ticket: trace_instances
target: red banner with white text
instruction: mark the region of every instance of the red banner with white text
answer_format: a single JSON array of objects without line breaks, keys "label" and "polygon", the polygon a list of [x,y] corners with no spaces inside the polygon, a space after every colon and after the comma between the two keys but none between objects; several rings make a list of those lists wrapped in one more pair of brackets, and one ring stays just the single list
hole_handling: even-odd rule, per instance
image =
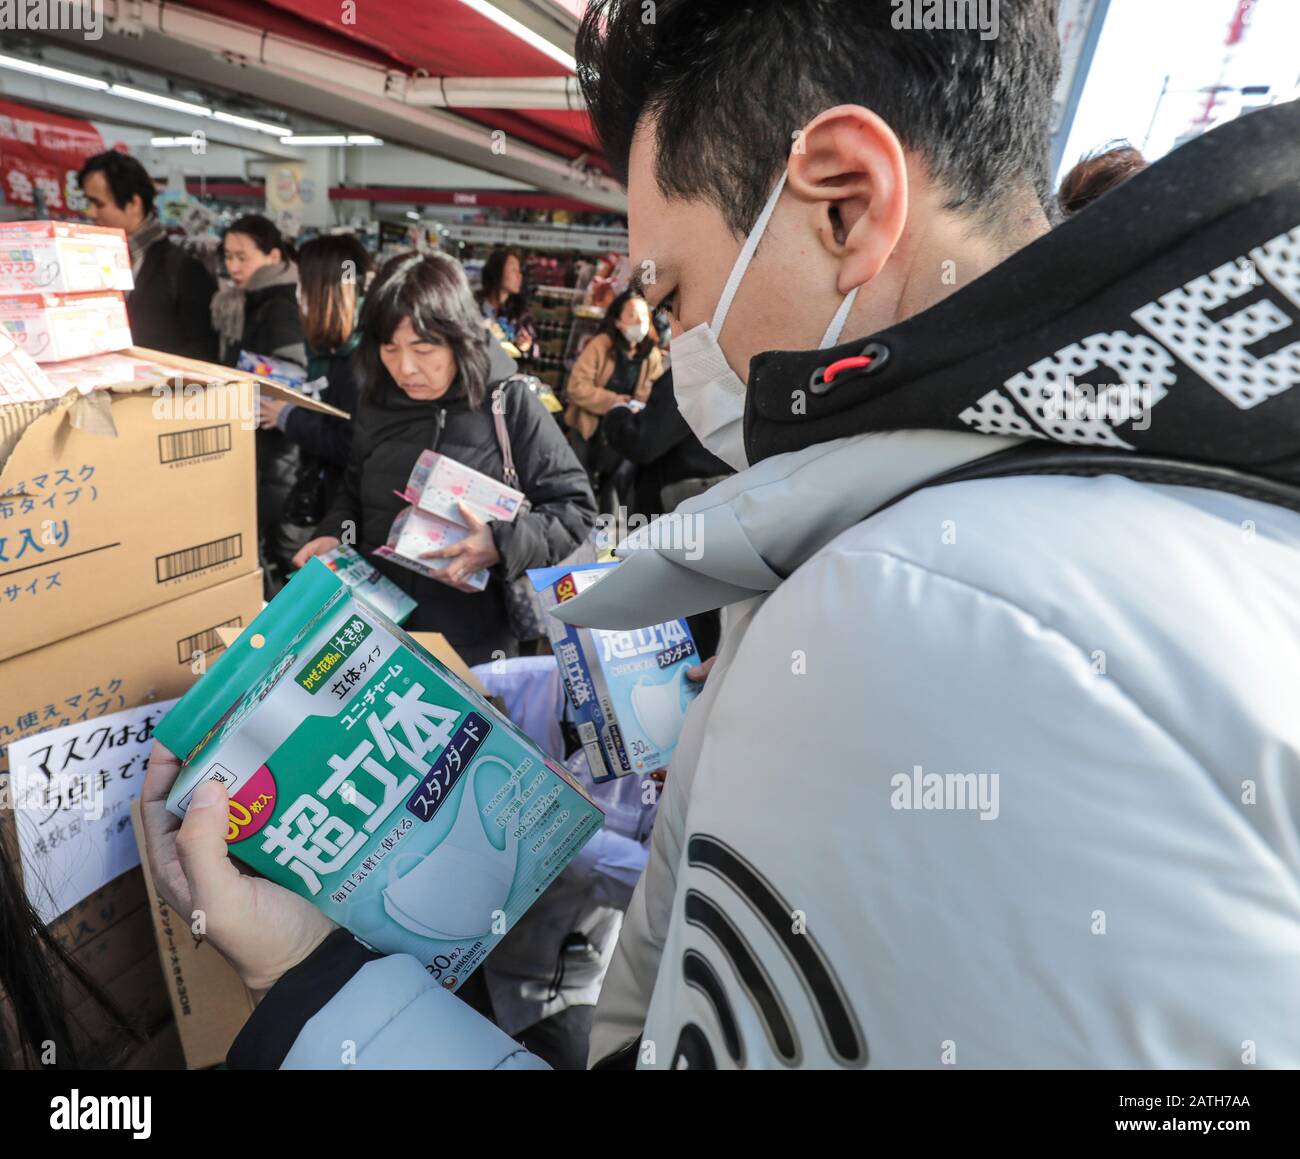
[{"label": "red banner with white text", "polygon": [[81,212],[84,206],[76,175],[86,158],[105,149],[101,135],[89,122],[39,110],[0,99],[0,199],[7,205],[36,210],[39,217],[59,217]]}]

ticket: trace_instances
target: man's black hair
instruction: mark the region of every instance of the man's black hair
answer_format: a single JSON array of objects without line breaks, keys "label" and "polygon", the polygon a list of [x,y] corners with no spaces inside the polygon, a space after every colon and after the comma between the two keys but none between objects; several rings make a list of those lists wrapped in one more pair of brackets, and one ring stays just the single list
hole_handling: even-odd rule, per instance
[{"label": "man's black hair", "polygon": [[[795,143],[795,133],[823,110],[841,104],[859,104],[875,111],[950,193],[949,209],[988,210],[1004,196],[1049,198],[1048,125],[1059,67],[1057,0],[1001,0],[996,38],[984,40],[977,28],[912,30],[894,27],[900,0],[591,0],[577,35],[577,73],[604,150],[620,178],[625,180],[633,134],[643,116],[655,120],[656,180],[665,197],[704,197],[718,206],[735,232],[749,231]],[[956,5],[974,13],[986,5]]]},{"label": "man's black hair", "polygon": [[118,208],[124,210],[134,195],[140,195],[143,212],[147,216],[153,209],[156,191],[154,182],[144,167],[136,158],[115,150],[110,150],[88,158],[78,173],[79,184],[84,188],[87,176],[97,172],[103,174]]}]

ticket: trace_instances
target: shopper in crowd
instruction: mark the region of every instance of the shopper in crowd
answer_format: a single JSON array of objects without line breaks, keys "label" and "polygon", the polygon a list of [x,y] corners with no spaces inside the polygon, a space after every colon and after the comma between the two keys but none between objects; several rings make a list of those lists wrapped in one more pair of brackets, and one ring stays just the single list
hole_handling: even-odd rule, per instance
[{"label": "shopper in crowd", "polygon": [[[734,472],[726,463],[706,449],[680,414],[674,392],[671,368],[653,382],[649,398],[644,405],[631,400],[617,402],[602,419],[602,434],[609,448],[635,467],[629,512],[647,520],[675,510],[681,502],[703,492]],[[715,655],[721,634],[718,611],[708,610],[686,617],[702,660]]]},{"label": "shopper in crowd", "polygon": [[[663,0],[647,37],[639,0],[592,0],[578,34],[578,74],[607,156],[628,181],[632,263],[655,262],[654,298],[672,303],[675,393],[691,429],[740,473],[677,510],[699,522],[696,552],[652,542],[558,611],[564,620],[628,630],[692,608],[724,606],[724,642],[675,751],[645,873],[635,891],[593,1022],[591,1057],[610,1067],[1131,1067],[1300,1066],[1298,832],[1294,769],[1300,768],[1300,720],[1290,693],[1300,661],[1300,514],[1274,502],[1297,455],[1298,381],[1278,342],[1242,344],[1262,297],[1280,311],[1297,277],[1299,104],[1256,111],[1183,146],[1107,196],[1107,209],[1048,230],[1047,128],[1059,69],[1055,2],[1003,4],[999,33],[893,27],[889,7],[852,0],[773,0],[738,8]],[[537,1061],[428,977],[414,956],[375,956],[309,918],[306,901],[280,889],[252,928],[240,907],[253,886],[228,863],[222,807],[188,815],[177,861],[174,825],[155,825],[150,852],[182,908],[201,906],[216,944],[267,992],[230,1053],[234,1064],[336,1065],[338,1040],[361,1042],[357,1064],[521,1068]],[[1080,408],[1059,422],[1059,383],[1093,371],[1150,380],[1153,414]],[[1257,278],[1247,293],[1221,272],[1249,253]],[[175,772],[157,762],[145,793],[157,799]],[[941,485],[953,470],[986,477]]]},{"label": "shopper in crowd", "polygon": [[611,449],[635,466],[631,511],[649,518],[674,510],[680,502],[702,492],[733,472],[727,464],[706,449],[680,414],[674,394],[672,372],[670,368],[652,383],[648,399],[643,405],[630,400],[619,400],[603,417],[604,438]]},{"label": "shopper in crowd", "polygon": [[303,329],[296,300],[299,276],[294,247],[273,222],[261,214],[247,214],[236,220],[225,232],[221,253],[230,284],[219,291],[211,303],[212,319],[221,339],[221,360],[228,365],[236,365],[241,351],[272,357],[305,366],[307,357]]},{"label": "shopper in crowd", "polygon": [[1127,142],[1109,145],[1082,158],[1063,180],[1057,194],[1057,203],[1062,214],[1068,218],[1146,168],[1148,164],[1140,151]]},{"label": "shopper in crowd", "polygon": [[[211,302],[212,317],[221,339],[221,361],[230,366],[238,365],[241,352],[276,358],[305,369],[307,361],[306,340],[298,303],[299,272],[293,245],[266,216],[251,213],[236,220],[225,232],[221,253],[231,283],[220,290]],[[298,479],[301,460],[298,445],[275,427],[257,433],[259,553],[268,598],[276,592],[285,579],[280,541],[287,500]]]},{"label": "shopper in crowd", "polygon": [[209,306],[217,287],[214,279],[201,262],[167,237],[166,230],[155,209],[155,183],[138,159],[111,149],[87,159],[78,175],[89,217],[97,225],[126,231],[134,286],[127,296],[127,310],[133,341],[140,346],[180,356],[211,361],[217,356],[217,338],[210,319]]},{"label": "shopper in crowd", "polygon": [[516,250],[497,247],[491,252],[482,269],[479,303],[484,319],[497,337],[511,343],[525,359],[533,356],[536,339],[536,328],[524,295],[524,274],[521,258]]},{"label": "shopper in crowd", "polygon": [[[298,297],[308,356],[306,390],[350,416],[355,411],[362,378],[360,314],[372,265],[368,251],[354,234],[322,235],[303,244],[298,253],[299,284]],[[348,461],[352,435],[352,422],[263,394],[260,401],[262,428],[277,429],[299,450],[298,474],[284,505],[282,521],[276,538],[277,558],[287,573],[294,555],[304,545],[333,502]]]},{"label": "shopper in crowd", "polygon": [[[399,497],[421,452],[432,449],[498,480],[505,480],[503,455],[493,419],[494,392],[515,370],[515,364],[488,335],[460,264],[443,254],[400,254],[384,264],[370,290],[362,320],[367,382],[356,411],[350,460],[337,498],[312,539],[297,555],[297,566],[348,539],[367,560],[387,540],[394,519],[407,504]],[[509,447],[529,509],[511,522],[483,522],[466,512],[470,535],[434,556],[443,565],[432,579],[377,558],[374,564],[419,603],[405,627],[442,632],[469,664],[516,654],[519,648],[509,629],[504,590],[529,568],[552,565],[573,551],[595,523],[594,501],[584,475],[556,424],[524,383],[507,383],[497,403],[503,411]],[[490,581],[481,592],[466,582],[485,569]]]},{"label": "shopper in crowd", "polygon": [[566,388],[564,416],[574,449],[596,486],[602,511],[614,511],[630,488],[633,471],[630,464],[601,437],[601,420],[615,405],[631,401],[647,403],[654,383],[664,374],[665,362],[644,296],[638,290],[629,289],[615,297],[605,314],[597,333],[586,343],[571,371]]}]

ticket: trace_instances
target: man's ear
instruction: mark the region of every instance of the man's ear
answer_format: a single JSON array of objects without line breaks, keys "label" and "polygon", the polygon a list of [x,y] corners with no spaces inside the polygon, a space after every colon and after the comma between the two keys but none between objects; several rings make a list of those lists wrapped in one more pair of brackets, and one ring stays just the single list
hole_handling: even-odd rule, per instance
[{"label": "man's ear", "polygon": [[865,106],[841,105],[822,112],[796,134],[790,157],[787,184],[793,194],[813,208],[822,245],[840,264],[838,288],[842,294],[875,278],[899,243],[907,217],[909,188],[906,164],[901,143],[888,124]]}]

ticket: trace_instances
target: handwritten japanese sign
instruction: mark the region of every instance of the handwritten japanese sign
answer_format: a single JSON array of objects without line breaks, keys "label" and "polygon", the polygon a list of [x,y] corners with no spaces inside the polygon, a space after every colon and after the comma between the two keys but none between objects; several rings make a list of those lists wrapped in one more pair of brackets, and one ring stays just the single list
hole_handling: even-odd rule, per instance
[{"label": "handwritten japanese sign", "polygon": [[147,705],[41,732],[9,744],[11,784],[27,896],[44,921],[51,921],[140,861],[130,825],[130,803],[140,793],[154,729],[175,700]]}]

